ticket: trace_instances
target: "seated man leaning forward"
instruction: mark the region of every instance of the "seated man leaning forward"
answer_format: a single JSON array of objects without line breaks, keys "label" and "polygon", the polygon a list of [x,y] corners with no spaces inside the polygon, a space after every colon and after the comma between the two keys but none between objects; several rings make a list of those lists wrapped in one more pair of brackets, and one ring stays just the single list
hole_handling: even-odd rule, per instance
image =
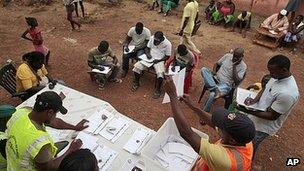
[{"label": "seated man leaning forward", "polygon": [[40,52],[33,51],[25,54],[22,56],[23,62],[17,69],[16,74],[16,91],[18,92],[22,92],[26,91],[28,96],[23,99],[24,100],[25,100],[35,94],[46,86],[48,82],[52,80],[49,76],[48,72],[43,63],[44,63],[44,55]]},{"label": "seated man leaning forward", "polygon": [[139,87],[140,86],[139,82],[142,71],[148,68],[153,66],[157,75],[156,89],[154,93],[153,98],[159,98],[161,93],[161,86],[164,78],[165,66],[165,61],[171,56],[171,52],[172,46],[169,40],[165,37],[161,31],[157,31],[150,39],[145,50],[146,52],[147,59],[141,59],[143,60],[136,62],[133,69],[134,75],[134,79],[132,89],[132,91],[136,91]]},{"label": "seated man leaning forward", "polygon": [[247,70],[247,66],[243,60],[244,54],[244,49],[240,48],[236,48],[231,55],[231,53],[229,53],[224,55],[214,66],[212,71],[204,67],[202,68],[201,72],[202,78],[203,76],[205,86],[207,87],[210,92],[209,96],[203,108],[203,110],[209,112],[211,109],[213,104],[216,99],[225,95],[228,94],[231,90],[233,88],[237,85],[243,80],[246,70]]},{"label": "seated man leaning forward", "polygon": [[269,31],[273,34],[278,34],[282,35],[287,33],[287,30],[289,26],[288,18],[286,17],[287,13],[287,11],[283,9],[283,10],[280,11],[280,13],[277,13],[272,15],[265,20],[263,22],[261,25],[262,28],[264,28]]},{"label": "seated man leaning forward", "polygon": [[98,47],[91,49],[88,55],[88,65],[93,69],[97,69],[101,71],[105,70],[105,67],[110,67],[111,71],[107,74],[101,74],[97,73],[96,76],[97,80],[101,89],[104,87],[107,80],[111,82],[120,83],[122,82],[122,80],[117,78],[117,75],[119,71],[119,65],[117,57],[114,54],[109,46],[108,42],[106,41],[101,41]]},{"label": "seated man leaning forward", "polygon": [[211,127],[218,131],[220,138],[216,143],[210,143],[207,139],[201,138],[198,134],[193,131],[182,110],[178,101],[175,86],[171,78],[170,81],[166,80],[164,87],[171,100],[171,107],[174,120],[180,134],[192,147],[200,156],[191,170],[196,171],[219,170],[226,170],[235,171],[240,170],[249,171],[251,167],[253,151],[252,141],[255,135],[255,128],[253,123],[246,115],[231,113],[225,109],[219,108],[212,114],[203,111],[195,106],[193,101],[191,101],[187,95],[181,98],[183,102],[189,106],[195,113]]},{"label": "seated man leaning forward", "polygon": [[61,97],[56,93],[52,91],[47,91],[37,95],[37,96],[33,109],[24,107],[17,109],[7,124],[7,134],[8,138],[6,147],[7,161],[7,171],[25,171],[48,170],[58,170],[59,165],[65,156],[74,151],[79,149],[82,145],[81,139],[72,141],[67,151],[59,157],[56,157],[57,151],[58,150],[52,138],[45,129],[47,125],[56,129],[68,129],[77,131],[81,131],[89,126],[85,126],[86,120],[82,120],[76,125],[72,125],[65,122],[61,119],[56,117],[58,112],[65,114],[67,113],[67,109],[63,107]]},{"label": "seated man leaning forward", "polygon": [[[143,23],[139,22],[138,22],[135,27],[130,28],[130,30],[128,31],[126,39],[123,46],[124,51],[123,56],[123,63],[122,65],[123,73],[122,77],[125,77],[127,75],[129,68],[129,59],[132,58],[136,59],[137,61],[139,56],[145,53],[145,49],[149,40],[151,36],[151,33],[149,29],[145,27],[144,27]],[[134,47],[134,49],[129,49],[129,47]]]}]

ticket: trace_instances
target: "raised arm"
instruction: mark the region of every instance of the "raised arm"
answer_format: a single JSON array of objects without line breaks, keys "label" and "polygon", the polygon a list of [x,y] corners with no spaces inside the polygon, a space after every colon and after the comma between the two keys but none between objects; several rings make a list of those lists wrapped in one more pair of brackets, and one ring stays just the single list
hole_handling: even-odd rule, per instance
[{"label": "raised arm", "polygon": [[164,86],[165,90],[168,94],[170,98],[171,102],[170,104],[171,106],[173,117],[176,124],[179,132],[182,137],[189,143],[196,152],[199,152],[200,148],[200,143],[201,139],[199,135],[194,132],[191,128],[191,127],[183,113],[178,103],[179,103],[177,97],[175,86],[171,78],[169,79],[167,79]]},{"label": "raised arm", "polygon": [[23,38],[32,42],[34,41],[26,36],[28,34],[28,30],[27,30],[20,36]]},{"label": "raised arm", "polygon": [[87,122],[88,122],[88,121],[84,119],[80,121],[77,125],[74,125],[67,123],[61,119],[60,118],[56,118],[51,121],[51,122],[48,126],[52,127],[56,129],[68,129],[72,130],[81,131],[89,126],[84,124]]}]

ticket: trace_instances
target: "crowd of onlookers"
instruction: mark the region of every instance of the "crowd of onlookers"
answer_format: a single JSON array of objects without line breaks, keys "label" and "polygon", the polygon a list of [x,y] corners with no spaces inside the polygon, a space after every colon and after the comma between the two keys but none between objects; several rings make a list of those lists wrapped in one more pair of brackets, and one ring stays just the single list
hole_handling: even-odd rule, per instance
[{"label": "crowd of onlookers", "polygon": [[[224,55],[214,64],[213,68],[201,67],[201,74],[204,84],[204,88],[210,93],[203,106],[197,107],[195,103],[191,101],[188,94],[193,72],[202,53],[191,40],[198,25],[199,4],[194,0],[189,0],[184,8],[180,30],[178,34],[181,38],[180,43],[174,50],[170,41],[161,30],[153,33],[140,22],[130,28],[123,44],[123,52],[121,64],[106,40],[102,40],[97,47],[92,48],[88,53],[87,63],[91,69],[97,71],[91,74],[98,84],[100,89],[104,89],[107,82],[121,83],[128,74],[131,60],[135,62],[133,66],[133,82],[130,88],[134,93],[140,86],[140,80],[144,71],[152,68],[156,78],[155,89],[152,98],[160,98],[162,87],[170,97],[173,116],[181,136],[199,153],[200,157],[192,170],[250,170],[252,161],[259,145],[264,139],[277,133],[289,115],[299,99],[299,92],[295,79],[290,71],[291,63],[288,57],[281,55],[275,55],[268,61],[267,66],[269,73],[262,78],[260,82],[247,88],[258,93],[256,97],[249,97],[243,102],[247,105],[260,104],[265,110],[253,110],[231,103],[228,109],[219,108],[212,110],[214,102],[218,99],[232,94],[245,78],[247,71],[247,66],[244,60],[246,53],[244,48],[239,47]],[[56,117],[56,112],[67,113],[66,109],[62,106],[62,100],[58,94],[51,91],[39,94],[32,109],[9,109],[10,116],[15,113],[7,123],[7,136],[6,157],[8,170],[51,170],[98,170],[97,162],[95,157],[89,150],[78,150],[81,146],[81,141],[77,140],[73,141],[69,149],[62,157],[56,158],[57,147],[44,129],[46,125],[59,129],[70,129],[78,131],[86,128],[84,120],[76,125],[71,125]],[[17,69],[16,76],[16,91],[29,93],[21,100],[25,100],[38,92],[53,80],[47,70],[49,63],[50,51],[44,44],[42,36],[35,18],[29,17],[25,19],[29,27],[21,37],[33,43],[35,51],[24,54],[22,58],[23,62]],[[300,4],[288,4],[286,8],[266,19],[260,26],[272,34],[281,34],[285,42],[294,42],[303,38],[304,23],[302,15],[297,16],[293,13]],[[253,16],[251,11],[242,11],[239,15],[235,15],[235,5],[231,0],[219,1],[210,0],[205,12],[205,18],[208,23],[214,25],[224,24],[224,27],[232,26],[231,31],[238,27],[245,38]],[[179,100],[189,106],[200,118],[200,122],[214,128],[220,134],[220,139],[214,143],[202,138],[193,131],[180,107]],[[171,78],[166,76],[169,69],[173,71],[186,69],[184,93],[183,97],[177,97],[175,86]],[[175,0],[153,1],[152,10],[159,6],[159,11],[168,15],[171,10],[177,6],[179,2]],[[65,1],[69,21],[70,21],[74,30],[74,24],[78,25],[72,18],[72,13],[77,2]],[[82,1],[79,2],[84,16],[84,11]],[[286,17],[291,12],[291,21]],[[103,73],[108,67],[110,72]],[[293,0],[289,3],[295,3],[299,1]]]}]

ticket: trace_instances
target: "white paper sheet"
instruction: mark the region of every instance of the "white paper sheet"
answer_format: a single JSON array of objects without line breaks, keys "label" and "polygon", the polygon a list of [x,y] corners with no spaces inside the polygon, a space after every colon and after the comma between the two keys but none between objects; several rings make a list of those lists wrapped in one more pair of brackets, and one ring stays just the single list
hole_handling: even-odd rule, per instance
[{"label": "white paper sheet", "polygon": [[94,151],[98,145],[97,143],[98,139],[98,137],[94,136],[91,135],[81,131],[77,136],[76,139],[78,139],[82,140],[83,146],[82,144],[81,148],[86,148],[92,150],[90,151]]},{"label": "white paper sheet", "polygon": [[154,59],[153,58],[149,59],[148,59],[146,54],[143,54],[138,57],[140,60],[141,58],[140,62],[145,66],[149,68],[150,67],[153,65],[153,61]]},{"label": "white paper sheet", "polygon": [[99,133],[101,136],[110,141],[113,143],[123,134],[130,125],[130,122],[127,120],[123,118],[119,117],[120,118],[113,118]]},{"label": "white paper sheet", "polygon": [[68,136],[73,132],[70,130],[60,130],[48,127],[46,127],[46,130],[53,139],[55,143],[56,142],[62,141],[68,139]]},{"label": "white paper sheet", "polygon": [[237,88],[237,92],[236,99],[237,104],[245,107],[251,110],[258,110],[265,111],[265,109],[261,108],[258,104],[258,103],[248,106],[244,104],[244,103],[246,99],[246,98],[250,97],[251,98],[255,98],[257,95],[257,93],[241,88]]},{"label": "white paper sheet", "polygon": [[113,114],[104,109],[97,109],[95,113],[90,116],[87,120],[89,121],[88,125],[89,127],[84,130],[84,131],[95,134],[98,134],[105,125],[108,122],[112,119],[113,115]]},{"label": "white paper sheet", "polygon": [[[182,143],[170,142],[171,143],[167,143],[169,148],[169,153],[177,154],[179,155],[186,156],[188,156],[184,158],[183,156],[183,160],[184,159],[190,163],[195,159],[197,155],[195,151],[190,147],[183,144]],[[190,158],[192,160],[189,160],[189,159]],[[189,157],[189,158],[186,158],[188,157]]]},{"label": "white paper sheet", "polygon": [[103,145],[99,146],[98,146],[94,152],[93,152],[97,159],[99,168],[100,171],[104,171],[108,170],[108,169],[111,165],[115,158],[117,157],[118,153],[110,148]]},{"label": "white paper sheet", "polygon": [[[179,73],[178,71],[178,74],[172,76],[172,78],[176,88],[177,96],[179,97],[183,96],[184,92],[184,81],[186,72],[186,68],[182,69]],[[164,98],[162,102],[163,104],[165,103],[169,103],[170,101],[170,99],[167,93],[165,93]]]},{"label": "white paper sheet", "polygon": [[173,73],[172,68],[174,66],[170,65],[168,71],[169,72],[165,74],[168,75],[174,75],[178,74],[178,73],[180,70],[180,66],[175,66],[175,70]]},{"label": "white paper sheet", "polygon": [[273,30],[269,30],[270,33],[275,35],[278,34],[277,32]]},{"label": "white paper sheet", "polygon": [[123,148],[127,151],[133,154],[140,154],[141,149],[143,148],[150,139],[152,134],[151,133],[151,132],[145,129],[140,128],[136,129],[136,130],[133,135],[129,140],[124,146]]},{"label": "white paper sheet", "polygon": [[127,52],[124,48],[124,54],[128,54],[133,52],[135,48],[135,46],[133,45],[129,45],[128,47],[129,51]]},{"label": "white paper sheet", "polygon": [[98,69],[93,69],[90,71],[97,73],[104,74],[108,74],[111,70],[111,68],[106,66],[102,66],[104,67],[104,70],[102,71]]}]

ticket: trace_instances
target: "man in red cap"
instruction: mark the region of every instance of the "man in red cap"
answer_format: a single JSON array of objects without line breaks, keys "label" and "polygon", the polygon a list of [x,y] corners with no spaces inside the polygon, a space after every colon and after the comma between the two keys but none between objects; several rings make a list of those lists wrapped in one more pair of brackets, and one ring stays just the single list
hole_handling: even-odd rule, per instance
[{"label": "man in red cap", "polygon": [[62,159],[68,154],[80,148],[82,144],[81,140],[74,140],[67,151],[62,156],[55,158],[57,152],[57,148],[55,145],[53,140],[44,127],[47,125],[57,129],[68,129],[80,131],[86,128],[85,124],[86,120],[82,120],[75,126],[67,123],[55,116],[59,112],[63,114],[67,114],[67,109],[63,107],[61,97],[56,93],[52,91],[47,91],[37,95],[37,97],[33,109],[25,108],[17,109],[7,124],[7,136],[8,138],[6,147],[7,161],[7,170],[12,171],[19,170],[17,171],[53,170],[57,170]]},{"label": "man in red cap", "polygon": [[182,97],[182,101],[186,104],[203,120],[210,126],[219,131],[220,139],[215,143],[211,143],[206,139],[201,138],[200,136],[191,129],[191,126],[188,122],[180,107],[177,99],[176,90],[172,79],[167,79],[164,87],[171,100],[171,107],[174,119],[180,134],[193,148],[200,156],[200,157],[195,164],[192,170],[229,170],[233,171],[240,170],[250,170],[253,152],[253,146],[251,142],[255,135],[255,128],[253,123],[246,115],[231,113],[225,109],[221,108],[218,109],[212,114],[205,112],[199,108],[194,106],[194,103],[186,96]]}]

